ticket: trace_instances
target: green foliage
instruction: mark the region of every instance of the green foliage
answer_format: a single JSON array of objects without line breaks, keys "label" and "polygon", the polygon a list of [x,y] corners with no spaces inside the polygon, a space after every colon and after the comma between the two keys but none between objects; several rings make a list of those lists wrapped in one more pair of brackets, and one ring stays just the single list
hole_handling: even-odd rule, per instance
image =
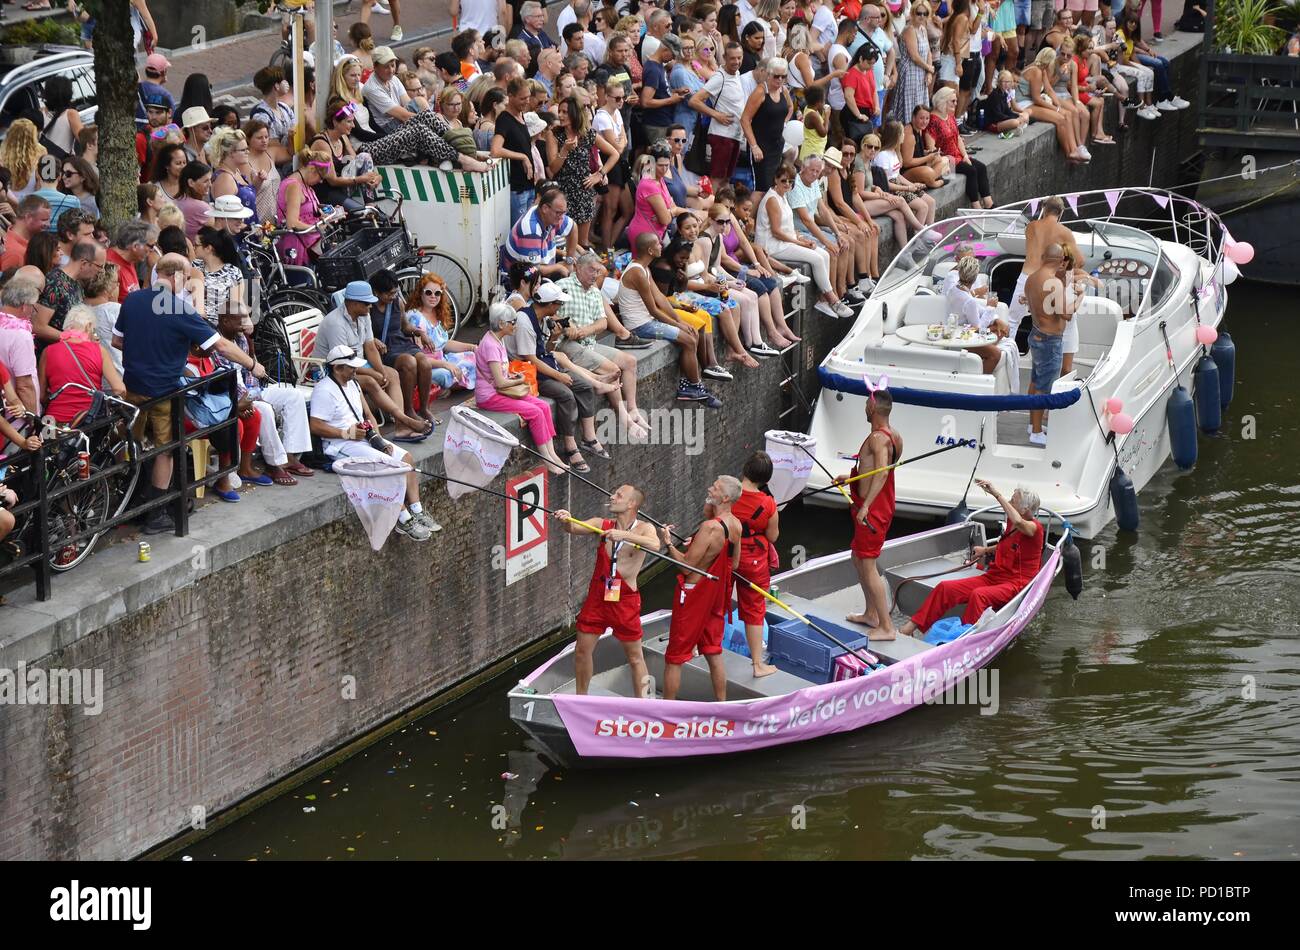
[{"label": "green foliage", "polygon": [[79,27],[70,21],[50,18],[23,21],[6,27],[0,39],[2,45],[38,45],[45,44],[80,45],[80,34]]},{"label": "green foliage", "polygon": [[1265,15],[1276,15],[1282,10],[1277,0],[1224,0],[1215,7],[1214,44],[1217,51],[1254,55],[1275,55],[1287,38],[1284,30],[1264,22]]},{"label": "green foliage", "polygon": [[1276,25],[1289,34],[1300,28],[1300,0],[1290,0],[1290,2],[1280,4],[1276,10]]}]

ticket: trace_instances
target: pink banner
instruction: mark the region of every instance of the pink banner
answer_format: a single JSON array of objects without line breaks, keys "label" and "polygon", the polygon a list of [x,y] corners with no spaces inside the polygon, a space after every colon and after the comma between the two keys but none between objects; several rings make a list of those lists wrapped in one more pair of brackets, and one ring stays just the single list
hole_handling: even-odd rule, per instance
[{"label": "pink banner", "polygon": [[780,745],[858,729],[895,716],[940,695],[997,657],[1036,615],[1042,605],[1059,564],[1060,552],[1055,551],[1037,576],[1013,618],[1004,625],[952,641],[861,677],[813,686],[768,699],[726,703],[627,699],[622,697],[555,694],[551,697],[577,752],[583,757],[650,758],[724,754]]},{"label": "pink banner", "polygon": [[1151,196],[1154,201],[1163,209],[1167,207],[1169,202],[1169,196],[1152,193]]},{"label": "pink banner", "polygon": [[1112,216],[1115,212],[1122,193],[1120,190],[1106,190],[1104,194],[1110,209]]},{"label": "pink banner", "polygon": [[1077,212],[1078,194],[1068,194],[1064,196],[1073,211],[1077,216],[1078,210]]},{"label": "pink banner", "polygon": [[1040,198],[1030,199],[1029,206],[1031,217],[1036,217],[1041,202]]}]

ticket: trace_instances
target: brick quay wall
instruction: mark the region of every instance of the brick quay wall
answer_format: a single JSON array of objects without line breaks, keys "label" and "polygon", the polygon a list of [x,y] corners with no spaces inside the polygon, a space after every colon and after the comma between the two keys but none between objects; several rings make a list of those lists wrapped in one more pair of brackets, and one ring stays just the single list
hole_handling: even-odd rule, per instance
[{"label": "brick quay wall", "polygon": [[[571,621],[584,594],[593,558],[592,542],[552,535],[546,568],[507,587],[501,561],[504,501],[474,493],[453,504],[436,478],[423,482],[422,501],[445,529],[424,545],[393,536],[382,551],[373,554],[334,476],[320,474],[292,489],[256,488],[239,505],[207,507],[193,519],[190,538],[154,538],[152,561],[138,563],[132,543],[109,546],[55,582],[55,598],[43,604],[21,589],[0,610],[0,670],[102,670],[102,710],[95,716],[73,705],[0,705],[0,859],[124,859],[140,855],[205,823],[411,711],[496,668]],[[779,386],[791,371],[808,400],[816,393],[816,367],[851,325],[805,311],[800,326],[805,342],[784,367],[778,358],[715,387],[726,405],[717,412],[673,401],[677,371],[664,344],[640,352],[640,405],[697,411],[698,455],[683,445],[612,446],[613,462],[592,459],[592,479],[607,487],[631,480],[646,489],[649,511],[664,521],[691,524],[700,512],[703,488],[716,474],[736,471],[769,429],[803,426],[802,411],[780,418],[783,408],[800,401]],[[1120,185],[1170,185],[1195,145],[1192,109],[1149,122],[1136,118],[1117,146],[1096,146],[1091,165],[1069,169],[1061,159],[1049,128],[1033,126],[1021,140],[977,139],[999,202]],[[1160,49],[1172,60],[1175,89],[1194,100],[1198,37],[1174,33]],[[573,478],[550,479],[548,504],[590,516],[601,511],[602,495]],[[440,436],[413,452],[425,471],[442,471]],[[940,193],[942,217],[966,204],[959,179]],[[517,451],[504,476],[535,468],[533,458]],[[896,250],[886,241],[881,262]]]}]

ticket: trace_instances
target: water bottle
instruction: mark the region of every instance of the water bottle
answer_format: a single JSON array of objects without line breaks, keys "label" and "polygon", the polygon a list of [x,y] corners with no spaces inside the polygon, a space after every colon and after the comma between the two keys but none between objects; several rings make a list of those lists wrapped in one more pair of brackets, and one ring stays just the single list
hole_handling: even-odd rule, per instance
[{"label": "water bottle", "polygon": [[985,111],[982,107],[978,111],[978,129],[983,130],[985,126]]}]

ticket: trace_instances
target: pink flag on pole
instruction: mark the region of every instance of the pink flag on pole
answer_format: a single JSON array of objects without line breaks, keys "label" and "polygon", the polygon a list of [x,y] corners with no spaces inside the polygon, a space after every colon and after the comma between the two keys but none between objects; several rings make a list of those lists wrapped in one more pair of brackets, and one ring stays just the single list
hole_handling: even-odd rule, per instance
[{"label": "pink flag on pole", "polygon": [[1122,192],[1119,190],[1106,190],[1104,194],[1110,209],[1112,216],[1115,212]]},{"label": "pink flag on pole", "polygon": [[1064,196],[1069,204],[1073,212],[1077,215],[1078,213],[1077,208],[1078,198],[1078,194],[1068,194]]},{"label": "pink flag on pole", "polygon": [[1029,208],[1031,217],[1036,217],[1041,200],[1040,198],[1035,198],[1029,201]]},{"label": "pink flag on pole", "polygon": [[1153,194],[1151,196],[1156,203],[1163,209],[1167,207],[1169,202],[1169,195]]}]

